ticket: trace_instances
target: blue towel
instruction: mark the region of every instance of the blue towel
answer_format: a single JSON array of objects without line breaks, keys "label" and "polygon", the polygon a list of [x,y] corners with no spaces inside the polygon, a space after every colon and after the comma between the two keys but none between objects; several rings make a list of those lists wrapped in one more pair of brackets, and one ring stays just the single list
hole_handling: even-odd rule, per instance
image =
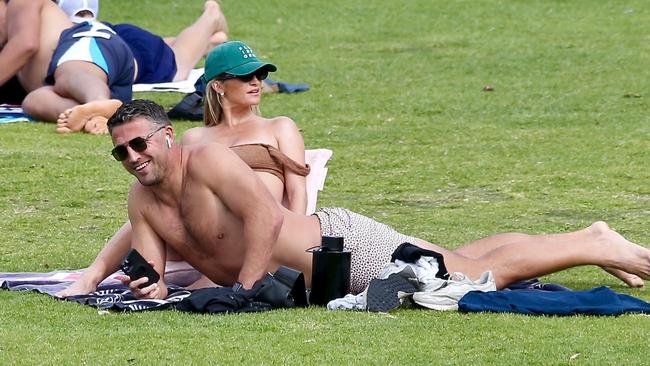
[{"label": "blue towel", "polygon": [[459,302],[459,310],[465,312],[508,312],[532,315],[573,315],[577,314],[598,315],[619,315],[625,313],[650,313],[650,304],[642,300],[629,295],[616,293],[607,287],[598,287],[593,289],[584,291],[555,291],[519,290],[484,292],[472,291],[463,296]]},{"label": "blue towel", "polygon": [[24,113],[21,107],[18,105],[0,104],[0,124],[15,122],[30,122],[34,120]]}]

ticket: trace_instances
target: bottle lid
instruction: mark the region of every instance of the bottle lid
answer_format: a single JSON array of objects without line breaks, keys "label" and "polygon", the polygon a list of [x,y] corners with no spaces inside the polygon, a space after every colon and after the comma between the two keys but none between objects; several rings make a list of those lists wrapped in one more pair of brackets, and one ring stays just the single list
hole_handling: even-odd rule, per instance
[{"label": "bottle lid", "polygon": [[323,235],[321,243],[321,247],[325,250],[334,251],[343,251],[344,247],[344,240],[342,237],[324,236]]}]

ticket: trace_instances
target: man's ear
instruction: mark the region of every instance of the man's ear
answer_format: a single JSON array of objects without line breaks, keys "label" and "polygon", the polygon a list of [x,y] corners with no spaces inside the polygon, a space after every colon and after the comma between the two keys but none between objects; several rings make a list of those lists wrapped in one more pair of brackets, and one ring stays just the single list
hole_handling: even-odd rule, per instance
[{"label": "man's ear", "polygon": [[167,126],[164,131],[165,135],[169,137],[173,142],[175,137],[175,132],[172,126],[170,125],[171,126]]}]

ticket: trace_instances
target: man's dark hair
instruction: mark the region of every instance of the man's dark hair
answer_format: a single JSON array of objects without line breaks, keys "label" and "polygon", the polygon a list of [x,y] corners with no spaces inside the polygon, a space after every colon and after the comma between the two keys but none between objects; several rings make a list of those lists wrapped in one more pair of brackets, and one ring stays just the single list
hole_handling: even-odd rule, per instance
[{"label": "man's dark hair", "polygon": [[129,102],[122,104],[108,120],[107,125],[110,134],[112,132],[113,128],[126,123],[138,117],[144,118],[155,124],[163,126],[171,126],[171,123],[163,107],[160,105],[152,101],[143,99],[136,99]]}]

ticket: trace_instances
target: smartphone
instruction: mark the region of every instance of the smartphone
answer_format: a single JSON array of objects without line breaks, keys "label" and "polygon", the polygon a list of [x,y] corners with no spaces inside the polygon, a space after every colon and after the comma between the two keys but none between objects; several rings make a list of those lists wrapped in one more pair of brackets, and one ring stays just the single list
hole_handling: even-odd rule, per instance
[{"label": "smartphone", "polygon": [[139,286],[139,288],[143,288],[159,281],[160,277],[158,273],[154,270],[153,266],[148,263],[136,249],[131,249],[129,253],[125,257],[120,265],[120,267],[125,274],[129,276],[132,281],[136,280],[143,277],[147,277],[149,281]]}]

